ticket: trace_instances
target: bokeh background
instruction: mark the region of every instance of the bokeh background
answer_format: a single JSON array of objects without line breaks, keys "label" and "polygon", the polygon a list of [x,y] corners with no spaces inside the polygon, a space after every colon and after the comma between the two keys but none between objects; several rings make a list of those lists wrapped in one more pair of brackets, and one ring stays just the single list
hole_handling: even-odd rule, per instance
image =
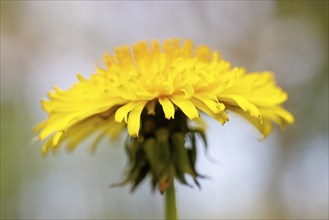
[{"label": "bokeh background", "polygon": [[197,167],[200,172],[212,178],[201,180],[202,190],[177,185],[177,195],[179,214],[182,219],[328,219],[328,1],[197,1],[187,2],[73,1],[1,1],[1,219],[161,219],[163,215],[163,202],[160,193],[152,193],[147,181],[132,195],[128,187],[110,189],[109,184],[120,181],[127,160],[121,143],[110,143],[104,139],[94,156],[89,154],[88,143],[82,144],[74,153],[68,153],[62,148],[57,155],[44,158],[40,154],[41,143],[35,142],[32,126],[47,117],[40,107],[40,99],[44,98],[53,85],[66,89],[76,81],[75,74],[80,73],[87,78],[93,72],[96,63],[101,63],[104,52],[111,52],[116,45],[131,44],[143,39],[162,39],[174,37],[189,38],[200,44],[205,44],[220,51],[223,57],[236,65],[245,67],[250,71],[269,70],[275,72],[277,83],[289,93],[289,100],[284,106],[296,116],[296,123],[281,133],[278,128],[266,141],[259,141],[260,134],[243,119],[232,114],[230,123],[223,126],[207,118],[209,147],[208,154],[217,161],[211,162],[200,147]]}]

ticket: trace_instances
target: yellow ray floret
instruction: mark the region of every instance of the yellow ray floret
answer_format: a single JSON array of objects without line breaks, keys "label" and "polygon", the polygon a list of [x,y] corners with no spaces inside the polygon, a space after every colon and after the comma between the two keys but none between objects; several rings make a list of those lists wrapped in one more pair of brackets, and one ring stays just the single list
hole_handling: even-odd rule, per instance
[{"label": "yellow ray floret", "polygon": [[182,42],[178,39],[166,40],[161,44],[156,40],[149,42],[144,41],[137,43],[131,47],[125,46],[116,48],[114,54],[104,54],[105,67],[97,67],[96,72],[87,80],[78,74],[78,82],[66,91],[56,88],[48,94],[49,100],[42,100],[42,108],[48,113],[49,117],[34,128],[39,134],[40,141],[48,138],[43,147],[44,154],[50,149],[56,150],[64,141],[72,150],[76,145],[92,133],[97,133],[96,142],[102,137],[108,135],[115,138],[126,126],[129,135],[135,137],[139,135],[141,120],[141,115],[144,109],[149,114],[155,114],[154,108],[157,103],[161,105],[166,119],[174,120],[175,112],[180,110],[191,120],[199,118],[199,112],[204,112],[223,124],[229,120],[226,112],[230,110],[240,114],[257,127],[265,138],[273,129],[273,122],[283,127],[288,123],[293,123],[294,117],[280,106],[287,100],[287,94],[276,86],[272,73],[267,72],[259,73],[246,73],[243,68],[232,68],[229,62],[222,59],[217,52],[213,52],[206,46],[194,47],[192,41],[186,40]]}]

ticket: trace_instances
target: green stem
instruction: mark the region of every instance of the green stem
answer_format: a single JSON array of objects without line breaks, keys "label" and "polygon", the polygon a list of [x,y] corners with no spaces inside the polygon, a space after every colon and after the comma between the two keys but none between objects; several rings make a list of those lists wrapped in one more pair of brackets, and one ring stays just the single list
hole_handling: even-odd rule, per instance
[{"label": "green stem", "polygon": [[171,185],[166,189],[165,194],[165,219],[168,220],[177,220],[177,215],[176,202],[175,189],[174,184],[174,180]]}]

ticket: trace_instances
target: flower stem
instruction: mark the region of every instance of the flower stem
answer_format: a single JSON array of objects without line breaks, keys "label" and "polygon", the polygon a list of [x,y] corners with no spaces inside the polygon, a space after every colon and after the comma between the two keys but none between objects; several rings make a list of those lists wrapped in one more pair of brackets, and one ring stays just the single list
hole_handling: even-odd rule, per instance
[{"label": "flower stem", "polygon": [[165,219],[168,220],[177,220],[177,215],[176,202],[175,189],[174,184],[174,180],[170,185],[165,192]]}]

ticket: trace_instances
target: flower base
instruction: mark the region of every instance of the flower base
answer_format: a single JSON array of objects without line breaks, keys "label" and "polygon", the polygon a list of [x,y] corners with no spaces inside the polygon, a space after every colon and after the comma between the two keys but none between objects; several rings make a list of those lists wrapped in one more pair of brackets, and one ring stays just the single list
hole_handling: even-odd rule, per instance
[{"label": "flower base", "polygon": [[151,184],[154,191],[157,187],[161,194],[165,192],[172,185],[175,179],[181,183],[190,186],[186,179],[186,175],[190,175],[193,179],[195,184],[199,186],[198,177],[202,177],[196,170],[195,166],[196,158],[196,135],[200,135],[205,140],[205,136],[202,129],[193,129],[189,128],[186,117],[181,111],[177,110],[173,119],[169,120],[165,118],[163,111],[159,103],[155,108],[156,114],[148,114],[145,110],[142,114],[141,121],[141,128],[139,136],[135,138],[129,137],[126,143],[126,150],[128,157],[128,164],[124,180],[119,185],[123,185],[128,183],[132,183],[132,192],[142,181],[147,175],[151,175]]}]

